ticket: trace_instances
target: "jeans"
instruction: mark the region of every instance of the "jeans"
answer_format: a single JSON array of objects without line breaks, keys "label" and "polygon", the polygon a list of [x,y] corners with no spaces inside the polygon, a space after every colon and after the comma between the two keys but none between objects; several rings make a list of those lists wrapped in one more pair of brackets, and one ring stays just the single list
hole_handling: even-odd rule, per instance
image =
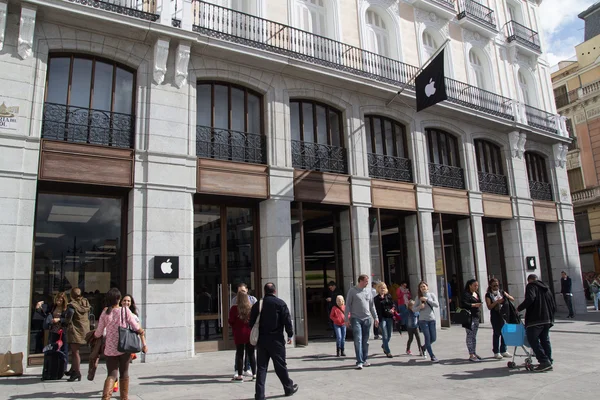
[{"label": "jeans", "polygon": [[501,331],[504,324],[503,319],[497,320],[492,317],[491,322],[493,329],[493,352],[494,354],[506,352],[507,348],[503,337]]},{"label": "jeans", "polygon": [[593,298],[594,302],[594,307],[597,312],[598,310],[598,304],[600,296],[600,292],[596,292],[598,293],[592,293]]},{"label": "jeans", "polygon": [[409,316],[407,305],[403,304],[404,305],[400,305],[398,309],[398,313],[399,313],[401,318],[400,325],[405,326],[407,326],[408,314]]},{"label": "jeans", "polygon": [[526,332],[527,338],[530,345],[535,354],[537,359],[540,364],[544,364],[552,361],[551,355],[552,351],[549,336],[550,324],[546,324],[532,327],[527,327]]},{"label": "jeans", "polygon": [[572,302],[572,294],[563,294],[563,297],[569,312],[568,316],[574,316],[574,314]]},{"label": "jeans", "polygon": [[433,353],[431,345],[435,342],[437,337],[436,330],[436,320],[432,321],[419,321],[419,327],[424,336],[425,343],[424,345],[425,349],[431,358],[433,358],[436,356]]},{"label": "jeans", "polygon": [[476,338],[479,326],[479,318],[473,317],[471,324],[471,329],[466,329],[466,343],[468,351],[470,355],[476,354]]},{"label": "jeans", "polygon": [[380,321],[380,331],[382,338],[382,348],[386,354],[392,353],[389,347],[389,343],[391,339],[393,331],[393,327],[394,323],[392,318],[382,318]]},{"label": "jeans", "polygon": [[334,324],[334,329],[336,337],[336,345],[338,349],[344,350],[345,346],[346,332],[346,326],[344,325],[339,326]]},{"label": "jeans", "polygon": [[370,318],[363,320],[355,318],[351,318],[351,326],[353,331],[354,343],[357,364],[363,364],[367,361],[368,355],[368,341],[370,332],[371,324],[371,320]]}]

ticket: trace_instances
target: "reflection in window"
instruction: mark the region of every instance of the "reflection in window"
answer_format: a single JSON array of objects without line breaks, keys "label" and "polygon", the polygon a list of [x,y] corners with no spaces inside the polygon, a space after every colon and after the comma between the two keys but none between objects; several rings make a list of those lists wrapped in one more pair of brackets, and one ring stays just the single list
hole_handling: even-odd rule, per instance
[{"label": "reflection in window", "polygon": [[459,156],[457,138],[444,131],[433,129],[426,129],[426,134],[428,142],[429,154],[429,162],[436,164],[449,165],[449,166],[460,167],[458,154]]},{"label": "reflection in window", "polygon": [[542,155],[535,153],[530,152],[526,152],[525,155],[526,164],[528,176],[530,181],[535,181],[540,182],[549,183],[548,174],[546,167],[545,159]]},{"label": "reflection in window", "polygon": [[104,304],[104,295],[112,287],[125,288],[121,285],[125,272],[122,249],[123,236],[122,229],[122,200],[118,198],[100,198],[66,195],[39,193],[36,211],[34,260],[32,287],[32,310],[33,318],[31,326],[30,349],[31,353],[41,353],[45,344],[44,333],[42,329],[43,318],[34,312],[35,304],[41,300],[51,306],[55,294],[62,291],[69,291],[73,288],[79,287],[92,306],[94,315],[98,318]]},{"label": "reflection in window", "polygon": [[367,152],[377,154],[404,158],[408,158],[408,152],[406,142],[406,138],[404,126],[386,117],[374,116],[367,116],[365,120],[367,136]]},{"label": "reflection in window", "polygon": [[297,140],[298,132],[300,136],[299,140],[306,142],[330,145],[340,147],[342,142],[341,117],[341,112],[327,105],[315,102],[303,100],[290,100],[291,125],[293,139]]},{"label": "reflection in window", "polygon": [[479,172],[490,173],[501,175],[503,175],[501,152],[500,147],[488,141],[479,139],[474,141],[476,153],[477,167]]}]

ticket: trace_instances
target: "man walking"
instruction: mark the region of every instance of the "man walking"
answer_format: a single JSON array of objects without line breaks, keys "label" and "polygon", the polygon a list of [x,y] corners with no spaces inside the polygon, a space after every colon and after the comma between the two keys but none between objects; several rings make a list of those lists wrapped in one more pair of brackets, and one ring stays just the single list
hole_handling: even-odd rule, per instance
[{"label": "man walking", "polygon": [[561,271],[561,293],[568,309],[568,314],[567,318],[574,318],[574,314],[572,302],[572,281],[570,277],[568,277],[565,271]]},{"label": "man walking", "polygon": [[369,279],[369,275],[360,275],[358,279],[358,284],[348,291],[346,303],[345,314],[346,325],[352,328],[355,348],[357,370],[371,365],[367,362],[368,354],[368,342],[371,325],[371,319],[372,317],[376,328],[379,324],[378,316],[374,306],[374,300],[371,291],[368,287]]},{"label": "man walking", "polygon": [[276,297],[276,289],[274,284],[270,282],[264,286],[264,296],[261,301],[253,305],[251,312],[249,324],[252,329],[260,313],[259,326],[259,336],[257,346],[257,375],[255,389],[255,400],[265,400],[265,383],[269,360],[273,360],[275,371],[284,388],[285,396],[291,396],[298,391],[298,386],[289,378],[286,361],[285,339],[283,335],[284,327],[288,336],[288,344],[292,344],[293,329],[289,309],[284,301]]},{"label": "man walking", "polygon": [[556,303],[552,294],[548,286],[541,282],[535,274],[531,274],[527,278],[528,283],[526,287],[525,299],[517,308],[518,312],[526,310],[525,323],[527,339],[539,363],[533,370],[535,372],[542,372],[552,370],[552,353],[549,335],[549,331],[554,322],[554,314],[556,310]]}]

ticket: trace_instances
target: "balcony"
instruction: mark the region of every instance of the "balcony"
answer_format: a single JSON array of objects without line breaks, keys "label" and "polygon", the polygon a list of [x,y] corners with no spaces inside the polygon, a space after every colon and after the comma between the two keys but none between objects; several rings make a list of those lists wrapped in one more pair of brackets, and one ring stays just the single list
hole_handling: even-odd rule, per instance
[{"label": "balcony", "polygon": [[501,195],[508,195],[508,189],[507,180],[506,176],[492,173],[478,172],[479,182],[479,188],[481,192],[496,194]]},{"label": "balcony", "polygon": [[512,100],[508,98],[487,91],[450,78],[446,78],[446,88],[448,101],[492,115],[513,121],[515,118],[513,114],[512,104]]},{"label": "balcony", "polygon": [[156,22],[160,16],[155,14],[156,8],[155,0],[63,0],[70,2],[92,7],[93,8],[107,11],[148,21]]},{"label": "balcony", "polygon": [[592,188],[586,189],[575,192],[571,194],[573,205],[580,206],[584,204],[588,204],[597,201],[600,197],[600,187],[594,187]]},{"label": "balcony", "polygon": [[456,189],[465,189],[464,176],[463,168],[433,163],[429,163],[429,168],[430,184],[433,186],[444,187]]},{"label": "balcony", "polygon": [[74,143],[82,143],[123,148],[133,148],[134,142],[134,119],[132,115],[52,103],[45,102],[44,107],[41,136],[45,139],[64,141]]},{"label": "balcony", "polygon": [[529,182],[530,194],[531,199],[537,200],[552,201],[553,199],[552,191],[552,187],[550,183],[543,182],[530,180]]},{"label": "balcony", "polygon": [[538,33],[515,21],[511,20],[506,24],[507,28],[507,41],[510,43],[515,43],[528,54],[538,56],[541,54],[541,47]]},{"label": "balcony", "polygon": [[412,182],[412,163],[410,159],[403,158],[378,154],[368,153],[369,177],[389,180],[407,182]]},{"label": "balcony", "polygon": [[494,11],[490,8],[473,0],[461,0],[457,17],[459,24],[466,28],[477,32],[489,38],[493,37],[498,33],[495,20]]},{"label": "balcony", "polygon": [[433,12],[442,17],[449,20],[453,18],[456,14],[455,4],[455,0],[404,0],[416,7],[417,7],[426,11]]},{"label": "balcony", "polygon": [[231,130],[214,128],[203,126],[196,126],[196,152],[198,157],[249,163],[266,164],[265,137],[260,134],[255,134]]},{"label": "balcony", "polygon": [[564,107],[574,102],[579,99],[579,89],[575,89],[566,93],[562,93],[558,95],[555,96],[555,101],[557,109],[563,108]]},{"label": "balcony", "polygon": [[525,113],[528,125],[542,130],[557,134],[558,132],[557,119],[556,115],[547,112],[525,104]]},{"label": "balcony", "polygon": [[347,153],[345,148],[296,140],[291,140],[292,154],[292,163],[294,168],[317,171],[347,174]]}]

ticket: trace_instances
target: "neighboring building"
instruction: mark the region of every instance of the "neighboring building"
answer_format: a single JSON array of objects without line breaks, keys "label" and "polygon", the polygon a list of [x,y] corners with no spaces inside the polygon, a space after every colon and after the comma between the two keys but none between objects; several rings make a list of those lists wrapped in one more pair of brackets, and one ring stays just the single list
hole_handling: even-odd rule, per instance
[{"label": "neighboring building", "polygon": [[585,21],[585,41],[575,47],[577,58],[559,63],[559,70],[552,74],[555,100],[559,113],[567,119],[567,126],[570,135],[573,139],[567,155],[567,170],[574,211],[581,263],[582,273],[600,273],[600,143],[600,106],[598,102],[600,95],[600,2],[578,15]]},{"label": "neighboring building", "polygon": [[[573,279],[577,312],[586,311],[564,155],[570,142],[564,121],[555,112],[548,64],[539,43],[538,2],[517,0],[497,1],[403,0],[220,0],[217,5],[195,0],[112,1],[44,0],[0,0],[0,46],[1,119],[0,138],[0,250],[2,257],[0,351],[25,352],[33,363],[45,341],[39,320],[31,320],[32,308],[40,299],[49,303],[56,292],[80,285],[99,316],[105,291],[115,285],[136,298],[152,349],[145,361],[191,357],[197,352],[233,347],[226,318],[231,296],[242,281],[259,297],[263,283],[273,281],[293,312],[297,345],[323,334],[326,327],[322,290],[332,278],[345,292],[362,272],[392,284],[408,280],[413,291],[424,278],[441,299],[440,319],[445,327],[451,321],[447,284],[455,274],[457,289],[474,276],[485,290],[489,276],[498,277],[509,292],[522,299],[528,273],[536,272],[559,293],[559,272],[566,269]],[[448,100],[423,112],[415,113],[415,92],[410,80],[447,37]],[[406,89],[390,106],[386,105],[405,83]],[[172,269],[179,278],[158,279]]]}]

